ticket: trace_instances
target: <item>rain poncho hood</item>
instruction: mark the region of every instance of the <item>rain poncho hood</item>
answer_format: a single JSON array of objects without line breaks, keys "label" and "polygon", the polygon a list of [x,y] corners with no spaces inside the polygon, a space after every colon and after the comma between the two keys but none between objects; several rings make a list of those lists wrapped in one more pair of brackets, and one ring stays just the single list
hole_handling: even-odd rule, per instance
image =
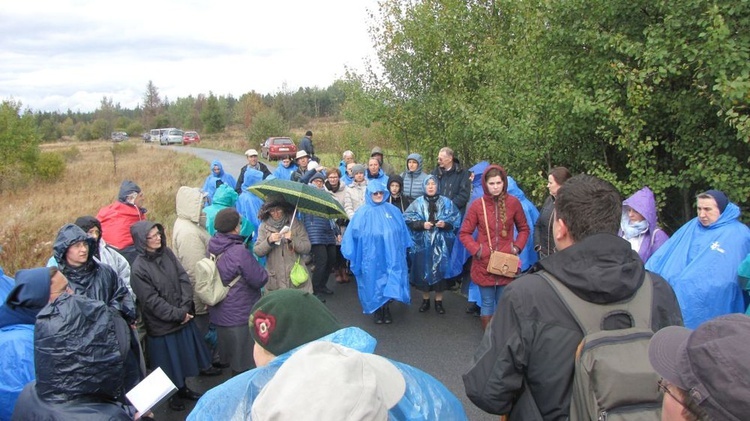
[{"label": "rain poncho hood", "polygon": [[124,180],[121,184],[118,194],[118,200],[123,203],[129,204],[127,200],[127,196],[133,193],[139,193],[143,190],[134,182],[130,180]]},{"label": "rain poncho hood", "polygon": [[21,270],[16,273],[16,283],[9,293],[4,303],[0,308],[0,328],[7,326],[18,324],[26,324],[33,325],[40,310],[49,303],[50,291],[50,269],[45,267],[31,269]]},{"label": "rain poncho hood", "polygon": [[[271,380],[277,371],[289,357],[306,345],[306,344],[274,358],[268,365],[245,372],[208,391],[198,402],[188,417],[188,421],[243,419],[250,419],[252,405],[263,387]],[[403,363],[390,360],[400,371],[406,381],[406,392],[397,405],[389,410],[389,419],[403,421],[442,420],[462,421],[467,419],[461,402],[442,384],[427,373]],[[354,327],[346,327],[318,340],[335,343],[365,353],[373,353],[377,343],[376,339],[361,329]]]},{"label": "rain poncho hood", "polygon": [[[521,203],[529,228],[529,239],[533,238],[534,232],[534,226],[539,216],[539,211],[533,203],[527,199],[523,191],[518,186],[514,179],[508,175],[507,180],[507,193],[516,197]],[[525,271],[538,261],[538,255],[534,250],[534,245],[533,241],[527,241],[525,247],[520,251],[519,256],[521,260],[521,271]],[[519,234],[514,228],[514,239]]]},{"label": "rain poncho hood", "polygon": [[98,244],[93,238],[89,237],[85,231],[75,224],[66,224],[59,230],[53,246],[53,254],[59,268],[64,269],[68,267],[65,257],[67,250],[74,244],[80,242],[88,243],[89,249],[88,259],[84,266],[91,266],[94,262],[94,256],[98,251]]},{"label": "rain poncho hood", "polygon": [[[212,204],[204,208],[204,212],[206,215],[206,228],[210,235],[214,235],[216,231],[213,226],[216,215],[220,210],[229,207],[235,207],[239,196],[235,190],[227,185],[223,185],[216,189],[216,191]],[[249,239],[253,235],[255,228],[251,222],[247,218],[242,218],[240,235]]]},{"label": "rain poncho hood", "polygon": [[278,163],[276,170],[271,174],[277,178],[287,180],[291,180],[292,174],[297,171],[298,167],[294,161],[292,161],[289,166],[285,168],[281,162]]},{"label": "rain poncho hood", "polygon": [[[236,181],[233,176],[227,173],[223,170],[223,166],[219,160],[213,160],[209,169],[209,174],[206,179],[203,186],[202,191],[206,192],[210,201],[213,202],[213,197],[217,190],[217,182],[220,181],[225,185],[229,186],[233,191],[236,186]],[[215,166],[220,169],[218,176],[212,171]]]},{"label": "rain poncho hood", "polygon": [[[371,314],[391,299],[406,303],[410,303],[410,293],[407,278],[408,274],[406,251],[412,244],[406,225],[399,209],[387,202],[390,194],[380,181],[372,180],[368,183],[365,195],[365,204],[359,208],[352,218],[345,232],[341,247],[342,255],[350,261],[350,268],[357,278],[358,292],[364,313]],[[373,192],[384,191],[383,201],[379,203],[374,203],[371,197]]]},{"label": "rain poncho hood", "polygon": [[63,294],[39,313],[35,329],[35,340],[36,390],[40,398],[49,403],[62,403],[88,396],[96,396],[102,398],[116,398],[122,393],[124,360],[128,351],[129,335],[129,328],[123,319],[119,317],[104,303],[83,296]]},{"label": "rain poncho hood", "polygon": [[[257,238],[258,227],[261,221],[257,218],[264,201],[248,190],[249,187],[263,180],[263,172],[252,169],[247,169],[245,175],[242,186],[242,192],[239,196],[236,203],[236,209],[241,216],[251,223],[254,228],[253,233],[253,238]],[[275,175],[270,175],[267,179],[274,179]]]},{"label": "rain poncho hood", "polygon": [[[414,244],[409,250],[409,254],[412,264],[409,275],[411,284],[425,286],[434,284],[446,278],[451,264],[450,255],[456,241],[456,237],[461,221],[461,215],[451,200],[437,194],[428,197],[426,193],[411,204],[404,214],[404,218],[407,224],[418,221],[443,221],[451,225],[451,230],[446,230],[435,228],[428,230],[418,230],[410,229],[410,234]],[[429,174],[424,181],[425,192],[427,183],[431,180],[437,184],[435,177]],[[434,202],[435,214],[430,219],[430,202]]]},{"label": "rain poncho hood", "polygon": [[705,228],[696,217],[689,221],[653,254],[646,264],[646,269],[657,273],[666,279],[673,289],[679,301],[686,327],[694,329],[703,322],[727,313],[740,313],[745,311],[743,299],[737,277],[737,268],[750,250],[750,229],[739,221],[740,209],[733,203],[729,203],[717,221]]},{"label": "rain poncho hood", "polygon": [[[643,216],[648,225],[648,229],[645,233],[638,251],[639,255],[644,262],[648,260],[655,250],[657,250],[668,238],[667,234],[658,226],[656,204],[653,192],[648,187],[644,187],[625,200],[623,202],[623,212],[621,224],[623,225],[630,224],[627,207],[631,208]],[[620,235],[625,237],[621,228]]]}]

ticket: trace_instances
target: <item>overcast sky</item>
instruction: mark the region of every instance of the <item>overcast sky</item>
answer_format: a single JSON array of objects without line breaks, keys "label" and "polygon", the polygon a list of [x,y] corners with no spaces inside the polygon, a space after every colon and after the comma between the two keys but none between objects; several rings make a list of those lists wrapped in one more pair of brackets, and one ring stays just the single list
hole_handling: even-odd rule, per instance
[{"label": "overcast sky", "polygon": [[344,75],[345,67],[361,70],[366,57],[374,57],[368,29],[371,22],[367,11],[377,11],[377,0],[286,0],[264,1],[137,0],[122,2],[83,0],[4,1],[0,9],[0,100],[15,99],[31,110],[60,111],[94,111],[105,95],[125,108],[133,108],[140,104],[149,80],[153,81],[161,96],[170,100],[211,91],[217,95],[231,94],[236,98],[252,90],[263,94],[295,90],[300,87],[326,87]]}]

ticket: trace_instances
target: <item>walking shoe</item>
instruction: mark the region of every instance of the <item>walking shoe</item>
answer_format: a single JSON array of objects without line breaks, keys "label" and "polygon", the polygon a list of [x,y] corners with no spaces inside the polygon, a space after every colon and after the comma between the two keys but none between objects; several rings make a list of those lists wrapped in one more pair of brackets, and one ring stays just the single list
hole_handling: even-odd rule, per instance
[{"label": "walking shoe", "polygon": [[475,303],[471,303],[466,309],[466,313],[474,315],[474,317],[478,317],[480,316],[481,308]]},{"label": "walking shoe", "polygon": [[445,314],[445,311],[442,304],[442,301],[435,300],[435,309],[438,314]]},{"label": "walking shoe", "polygon": [[201,398],[202,394],[201,394],[190,389],[186,386],[178,390],[177,395],[180,398],[196,401]]},{"label": "walking shoe", "polygon": [[321,293],[329,295],[333,295],[334,293],[335,292],[326,287],[324,287],[319,290],[319,293]]},{"label": "walking shoe", "polygon": [[419,308],[419,312],[425,312],[430,309],[430,300],[428,299],[423,299],[421,306]]},{"label": "walking shoe", "polygon": [[374,312],[374,322],[377,324],[382,324],[384,321],[383,309],[381,308],[380,308]]},{"label": "walking shoe", "polygon": [[212,365],[207,368],[200,370],[199,374],[202,376],[218,376],[222,374],[222,369],[216,367]]},{"label": "walking shoe", "polygon": [[324,303],[326,302],[325,298],[324,298],[319,294],[317,293],[312,294],[321,302]]},{"label": "walking shoe", "polygon": [[391,324],[392,322],[392,318],[388,304],[386,304],[383,310],[383,320],[385,324]]},{"label": "walking shoe", "polygon": [[185,410],[185,405],[182,399],[177,395],[173,395],[173,396],[169,398],[168,403],[170,410],[175,411],[181,411]]},{"label": "walking shoe", "polygon": [[228,368],[231,365],[228,363],[223,363],[219,361],[212,363],[212,366],[218,369]]}]

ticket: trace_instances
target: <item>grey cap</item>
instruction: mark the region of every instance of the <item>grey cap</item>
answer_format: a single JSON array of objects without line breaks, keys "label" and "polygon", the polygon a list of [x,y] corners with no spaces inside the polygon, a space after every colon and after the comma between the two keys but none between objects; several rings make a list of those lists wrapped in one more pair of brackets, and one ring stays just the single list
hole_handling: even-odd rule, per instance
[{"label": "grey cap", "polygon": [[380,146],[375,146],[377,147],[372,148],[371,153],[371,157],[377,154],[384,155],[382,148],[378,147]]},{"label": "grey cap", "polygon": [[352,168],[351,173],[352,171],[352,175],[353,175],[357,173],[365,173],[365,167],[361,164],[355,164]]},{"label": "grey cap", "polygon": [[750,353],[750,317],[740,314],[730,314],[713,319],[702,324],[694,331],[683,327],[671,326],[659,330],[652,338],[649,347],[649,359],[656,372],[669,382],[687,392],[692,399],[714,419],[737,420],[745,419],[750,413]]}]

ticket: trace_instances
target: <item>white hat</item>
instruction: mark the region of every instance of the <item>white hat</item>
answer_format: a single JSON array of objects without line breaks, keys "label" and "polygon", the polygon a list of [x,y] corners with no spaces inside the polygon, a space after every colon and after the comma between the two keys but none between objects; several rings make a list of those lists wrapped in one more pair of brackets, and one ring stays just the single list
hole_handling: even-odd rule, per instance
[{"label": "white hat", "polygon": [[308,170],[314,170],[318,169],[320,165],[315,161],[312,161],[308,164],[307,169]]},{"label": "white hat", "polygon": [[388,410],[396,405],[402,397],[406,387],[404,377],[396,366],[385,358],[372,354],[363,353],[331,342],[317,341],[304,346],[291,356],[279,369],[274,376],[263,388],[252,405],[251,414],[253,420],[343,420],[354,421],[361,420],[388,420]]},{"label": "white hat", "polygon": [[308,155],[306,151],[302,150],[301,150],[296,153],[295,160],[303,157],[307,157]]},{"label": "white hat", "polygon": [[250,156],[258,156],[258,154],[257,150],[253,149],[247,149],[249,150],[245,151],[245,155],[249,157]]}]

